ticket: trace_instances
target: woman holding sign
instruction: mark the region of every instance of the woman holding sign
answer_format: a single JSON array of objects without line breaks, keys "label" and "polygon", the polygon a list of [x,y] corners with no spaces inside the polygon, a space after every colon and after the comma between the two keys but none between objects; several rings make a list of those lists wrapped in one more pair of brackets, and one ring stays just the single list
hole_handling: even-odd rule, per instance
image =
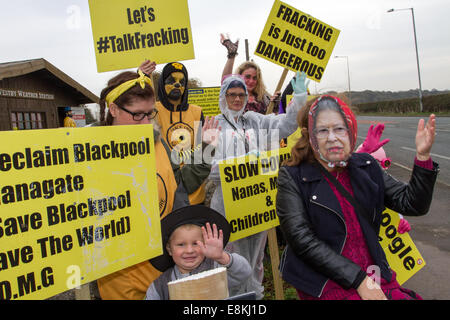
[{"label": "woman holding sign", "polygon": [[396,280],[396,273],[390,268],[378,239],[382,213],[386,207],[405,215],[418,216],[428,213],[439,166],[431,160],[430,153],[435,134],[435,116],[431,114],[425,126],[423,118],[419,122],[416,135],[416,155],[412,176],[408,184],[396,180],[380,167],[375,159],[367,153],[353,153],[357,135],[356,118],[348,106],[341,100],[332,96],[324,95],[315,100],[311,107],[303,109],[298,116],[298,122],[302,130],[302,136],[292,149],[290,159],[279,171],[276,205],[281,227],[288,245],[282,259],[281,268],[283,278],[297,289],[299,297],[303,299],[322,299],[326,300],[355,299],[422,299],[412,291],[402,288]]},{"label": "woman holding sign", "polygon": [[[132,72],[123,72],[108,81],[108,86],[101,91],[100,102],[101,125],[122,125],[153,124],[155,148],[156,166],[158,185],[158,194],[160,214],[162,219],[173,210],[177,208],[189,205],[188,190],[196,190],[203,182],[210,172],[210,165],[205,163],[185,165],[181,167],[173,163],[170,150],[161,137],[159,130],[159,126],[155,120],[158,112],[155,108],[155,94],[152,81],[139,70],[138,73]],[[106,276],[97,281],[101,297],[108,300],[115,299],[126,300],[143,299],[151,282],[160,276],[161,272],[154,267],[148,260]],[[204,133],[209,130],[217,131],[218,122],[207,118],[202,129]],[[203,134],[203,143],[215,145],[215,135],[208,131],[209,135]],[[187,174],[193,176],[188,187],[183,182]]]},{"label": "woman holding sign", "polygon": [[[307,85],[309,81],[305,83],[306,75],[297,73],[296,77],[293,81],[294,97],[285,114],[279,115],[272,114],[266,115],[251,111],[243,113],[248,97],[248,92],[244,81],[240,75],[233,75],[223,80],[219,98],[219,106],[222,113],[216,117],[222,130],[212,163],[211,173],[209,179],[215,182],[217,186],[211,200],[211,207],[226,216],[218,163],[222,160],[239,157],[252,153],[279,148],[279,140],[292,134],[297,128],[296,116],[298,112],[306,102],[307,92]],[[264,250],[267,238],[267,230],[233,242],[228,245],[227,249],[243,256],[248,260],[253,270],[251,278],[240,286],[236,292],[230,292],[230,296],[247,292],[254,291],[260,300],[263,296],[263,264]]]}]

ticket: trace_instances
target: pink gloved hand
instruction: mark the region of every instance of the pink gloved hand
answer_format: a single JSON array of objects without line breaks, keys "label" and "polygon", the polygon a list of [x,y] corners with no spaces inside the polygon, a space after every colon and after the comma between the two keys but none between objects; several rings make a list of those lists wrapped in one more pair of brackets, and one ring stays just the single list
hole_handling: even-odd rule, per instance
[{"label": "pink gloved hand", "polygon": [[377,124],[374,129],[372,124],[369,128],[367,135],[361,147],[357,152],[360,153],[368,153],[370,154],[376,151],[381,147],[388,143],[391,139],[386,139],[380,142],[380,139],[382,134],[385,127],[384,124],[380,123],[381,124]]},{"label": "pink gloved hand", "polygon": [[411,227],[409,223],[406,219],[402,218],[401,218],[399,222],[398,229],[398,233],[403,234],[410,231],[411,229]]}]

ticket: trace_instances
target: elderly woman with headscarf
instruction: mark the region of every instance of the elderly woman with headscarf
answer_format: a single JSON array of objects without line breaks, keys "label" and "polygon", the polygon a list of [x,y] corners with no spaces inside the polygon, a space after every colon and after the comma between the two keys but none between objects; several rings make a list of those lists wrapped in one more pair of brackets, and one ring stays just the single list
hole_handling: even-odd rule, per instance
[{"label": "elderly woman with headscarf", "polygon": [[435,116],[431,115],[426,124],[422,118],[419,122],[416,135],[416,156],[410,182],[406,183],[397,180],[384,171],[374,158],[367,153],[353,153],[357,135],[357,120],[350,109],[341,99],[326,95],[319,97],[309,108],[305,108],[298,114],[298,121],[302,136],[292,149],[291,158],[279,171],[276,204],[281,227],[288,245],[283,255],[280,269],[284,280],[296,287],[300,299],[321,299],[325,300],[358,299],[368,300],[389,299],[421,299],[419,295],[400,286],[396,279],[396,274],[390,267],[378,239],[382,214],[386,207],[404,215],[421,216],[429,211],[439,165],[431,160],[430,154],[435,134]]},{"label": "elderly woman with headscarf", "polygon": [[[225,159],[243,156],[247,154],[278,148],[280,139],[287,137],[297,129],[296,117],[298,112],[306,102],[307,94],[307,83],[305,84],[306,75],[298,73],[293,81],[294,95],[292,102],[288,108],[286,114],[278,115],[273,114],[265,115],[253,111],[243,112],[247,101],[248,93],[244,79],[239,75],[232,75],[224,79],[221,88],[219,100],[220,109],[222,113],[216,117],[221,128],[221,132],[212,163],[211,173],[209,179],[218,184],[211,200],[211,208],[225,215],[224,202],[220,182],[218,162]],[[246,258],[252,267],[253,273],[249,280],[241,285],[235,292],[229,292],[233,295],[254,291],[258,299],[263,298],[263,264],[264,250],[267,238],[267,231],[228,243],[227,250],[235,252]]]}]

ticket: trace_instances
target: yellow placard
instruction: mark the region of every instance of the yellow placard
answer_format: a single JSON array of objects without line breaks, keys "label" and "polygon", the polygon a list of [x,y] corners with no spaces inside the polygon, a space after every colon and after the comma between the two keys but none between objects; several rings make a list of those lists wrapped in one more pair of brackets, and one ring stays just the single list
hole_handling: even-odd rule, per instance
[{"label": "yellow placard", "polygon": [[400,285],[407,281],[411,277],[426,265],[425,261],[416,247],[408,233],[399,234],[397,230],[400,218],[398,213],[387,208],[382,214],[382,218],[379,235],[380,239],[380,243],[386,255],[387,260],[392,269],[396,272],[398,281]]},{"label": "yellow placard", "polygon": [[326,67],[340,32],[339,30],[330,26],[315,18],[280,1],[276,0],[272,8],[265,26],[255,51],[255,54],[292,71],[304,71],[310,79],[319,82],[322,78]]},{"label": "yellow placard", "polygon": [[162,250],[155,162],[152,125],[134,125],[126,126],[72,128],[0,132],[0,234],[0,299],[44,299],[161,254]]},{"label": "yellow placard", "polygon": [[201,88],[189,89],[188,102],[189,104],[193,104],[202,107],[202,111],[205,116],[215,116],[221,113],[219,103],[220,87],[205,87]]},{"label": "yellow placard", "polygon": [[230,241],[234,241],[280,225],[276,212],[276,205],[277,179],[279,167],[282,162],[290,156],[289,151],[285,148],[260,153],[259,156],[251,155],[224,160],[219,165],[221,181],[226,217],[231,226],[231,232]]},{"label": "yellow placard", "polygon": [[194,49],[187,0],[172,0],[169,5],[163,1],[129,0],[89,0],[89,4],[95,52],[98,72],[117,70],[137,67],[146,59],[154,61],[158,64],[175,61],[194,59]]}]

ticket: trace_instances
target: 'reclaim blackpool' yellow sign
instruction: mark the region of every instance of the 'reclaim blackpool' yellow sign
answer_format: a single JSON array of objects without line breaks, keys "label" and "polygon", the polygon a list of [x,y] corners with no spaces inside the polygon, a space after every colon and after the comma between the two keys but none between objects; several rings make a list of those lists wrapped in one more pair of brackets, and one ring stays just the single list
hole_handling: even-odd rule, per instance
[{"label": "'reclaim blackpool' yellow sign", "polygon": [[89,0],[91,21],[98,72],[117,70],[137,67],[146,59],[154,61],[158,64],[175,61],[194,59],[194,49],[187,0],[173,0],[169,3],[162,1],[130,0]]},{"label": "'reclaim blackpool' yellow sign", "polygon": [[31,299],[44,299],[159,255],[162,251],[155,161],[152,125],[134,125],[126,126],[71,128],[0,132],[0,165],[0,300]]}]

